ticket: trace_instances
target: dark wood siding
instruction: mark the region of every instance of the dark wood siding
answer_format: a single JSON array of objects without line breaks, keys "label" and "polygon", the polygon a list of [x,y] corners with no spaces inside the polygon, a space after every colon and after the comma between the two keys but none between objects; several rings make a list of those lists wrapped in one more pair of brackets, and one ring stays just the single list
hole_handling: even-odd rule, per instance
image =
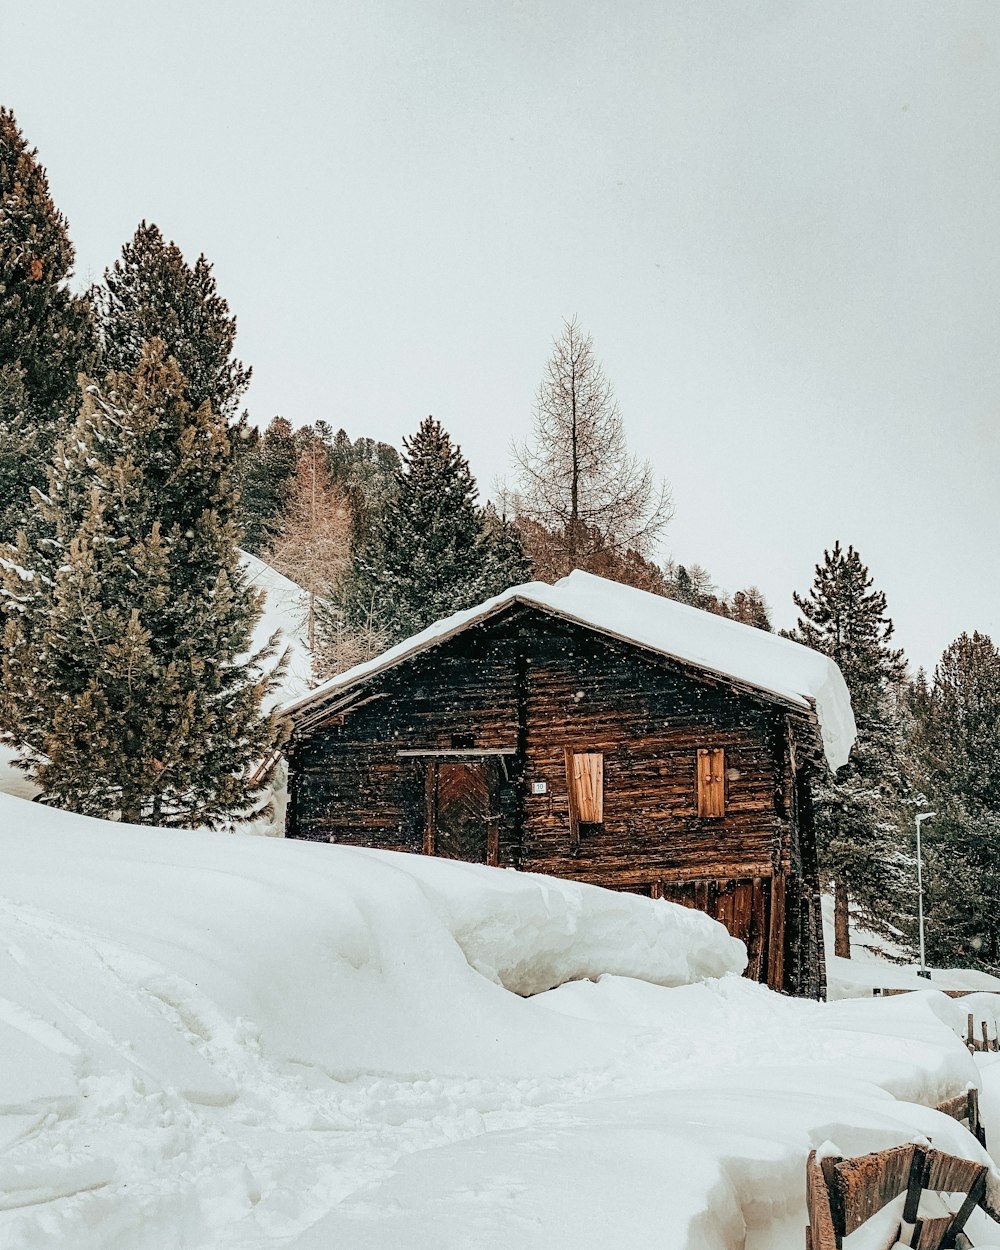
[{"label": "dark wood siding", "polygon": [[[293,795],[288,832],[293,836],[420,852],[430,816],[428,770],[436,762],[492,751],[491,833],[497,863],[658,896],[694,898],[694,882],[713,892],[714,910],[751,944],[759,974],[775,984],[803,985],[815,959],[816,891],[796,835],[803,774],[794,770],[787,742],[796,725],[785,708],[710,676],[528,607],[516,607],[368,680],[329,722],[293,739],[290,756]],[[603,758],[603,821],[581,825],[576,847],[571,826],[566,752],[599,753]],[[698,750],[724,750],[726,809],[721,817],[698,816]],[[798,950],[807,928],[811,949]]]}]

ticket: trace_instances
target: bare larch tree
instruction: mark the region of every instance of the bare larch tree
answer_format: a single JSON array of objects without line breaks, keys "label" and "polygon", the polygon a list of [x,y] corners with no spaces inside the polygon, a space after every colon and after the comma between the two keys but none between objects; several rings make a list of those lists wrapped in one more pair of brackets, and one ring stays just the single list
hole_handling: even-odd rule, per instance
[{"label": "bare larch tree", "polygon": [[642,461],[628,449],[620,411],[611,386],[593,352],[591,337],[582,332],[575,319],[566,322],[549,360],[534,404],[534,432],[530,441],[512,447],[518,473],[516,511],[537,576],[555,578],[577,568],[604,571],[608,560],[623,559],[630,552],[647,555],[672,516],[672,500],[667,482],[657,482],[648,461]]},{"label": "bare larch tree", "polygon": [[303,588],[308,594],[308,615],[306,623],[310,649],[315,653],[317,646],[317,609],[320,602],[331,593],[343,578],[349,566],[351,543],[351,510],[344,492],[330,480],[327,448],[319,437],[311,436],[300,446],[295,477],[292,481],[281,530],[264,554],[273,567]]}]

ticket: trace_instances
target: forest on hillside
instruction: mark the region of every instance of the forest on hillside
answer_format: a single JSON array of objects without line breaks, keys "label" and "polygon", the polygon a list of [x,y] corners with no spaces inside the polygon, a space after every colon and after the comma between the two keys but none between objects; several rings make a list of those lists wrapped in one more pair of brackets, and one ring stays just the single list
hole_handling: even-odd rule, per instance
[{"label": "forest on hillside", "polygon": [[[241,406],[251,370],[235,356],[236,320],[204,255],[191,262],[157,225],[142,221],[101,280],[86,291],[74,286],[70,227],[52,199],[45,171],[8,108],[0,113],[0,737],[16,749],[47,803],[87,814],[158,825],[224,826],[257,807],[267,781],[259,765],[280,749],[285,729],[279,708],[263,709],[275,676],[275,644],[253,653],[248,644],[261,604],[239,564],[241,548],[259,556],[304,589],[317,680],[365,660],[438,619],[528,580],[553,581],[578,567],[764,630],[772,627],[768,604],[752,581],[731,593],[718,589],[706,569],[661,558],[674,504],[664,475],[630,451],[625,420],[587,332],[572,318],[558,328],[539,378],[529,437],[511,448],[510,477],[485,500],[461,449],[434,416],[414,417],[413,433],[397,449],[357,415],[354,438],[321,416],[297,429],[278,414],[260,431]],[[894,642],[889,606],[858,551],[833,536],[810,585],[794,595],[800,620],[789,636],[836,659],[850,688],[860,735],[848,767],[818,783],[816,816],[824,878],[838,905],[837,952],[847,954],[847,911],[876,934],[912,942],[915,922],[913,827],[916,812],[934,810],[925,838],[929,957],[938,962],[1000,967],[1000,654],[991,638],[970,629],[947,647],[933,673],[911,672]]]}]

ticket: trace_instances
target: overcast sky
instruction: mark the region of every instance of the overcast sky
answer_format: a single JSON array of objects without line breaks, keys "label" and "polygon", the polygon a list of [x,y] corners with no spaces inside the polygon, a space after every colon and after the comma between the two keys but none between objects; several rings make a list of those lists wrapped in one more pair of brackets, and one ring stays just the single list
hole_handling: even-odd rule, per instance
[{"label": "overcast sky", "polygon": [[462,445],[485,494],[509,466],[509,440],[529,432],[533,395],[563,317],[579,316],[616,391],[631,442],[673,485],[677,513],[659,554],[705,565],[722,588],[760,583],[780,624],[792,624],[791,589],[805,589],[825,545],[854,542],[888,596],[899,639],[913,662],[929,666],[962,629],[1000,634],[1000,420],[1000,3],[800,0],[482,3],[202,0],[186,2],[5,0],[0,9],[0,93],[47,166],[54,198],[69,220],[80,281],[99,276],[143,217],[154,221],[193,258],[204,251],[239,321],[239,353],[255,372],[248,405],[257,424],[280,412],[296,424],[319,419],[395,443],[432,412]]}]

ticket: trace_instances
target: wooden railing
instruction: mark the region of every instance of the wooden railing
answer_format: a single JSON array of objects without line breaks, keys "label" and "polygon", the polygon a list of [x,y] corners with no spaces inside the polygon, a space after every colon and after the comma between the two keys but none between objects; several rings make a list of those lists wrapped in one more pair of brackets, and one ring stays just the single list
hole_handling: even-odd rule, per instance
[{"label": "wooden railing", "polygon": [[[906,1194],[901,1220],[884,1247],[900,1244],[919,1250],[935,1250],[960,1244],[964,1227],[975,1206],[983,1203],[989,1166],[913,1143],[855,1158],[828,1156],[821,1159],[812,1150],[807,1161],[806,1194],[809,1223],[805,1241],[807,1250],[841,1250],[844,1238],[859,1228],[901,1194]],[[941,1200],[934,1204],[937,1213],[930,1213],[927,1202],[921,1215],[922,1194],[965,1195],[957,1211],[950,1211]]]}]

